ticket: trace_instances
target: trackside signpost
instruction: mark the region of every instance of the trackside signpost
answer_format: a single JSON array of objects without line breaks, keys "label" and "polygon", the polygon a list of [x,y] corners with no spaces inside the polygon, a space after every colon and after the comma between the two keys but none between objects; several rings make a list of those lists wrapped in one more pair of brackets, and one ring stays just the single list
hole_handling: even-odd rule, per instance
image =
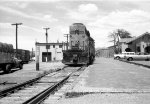
[{"label": "trackside signpost", "polygon": [[38,46],[36,46],[36,71],[39,71],[39,59],[40,51],[40,47]]}]

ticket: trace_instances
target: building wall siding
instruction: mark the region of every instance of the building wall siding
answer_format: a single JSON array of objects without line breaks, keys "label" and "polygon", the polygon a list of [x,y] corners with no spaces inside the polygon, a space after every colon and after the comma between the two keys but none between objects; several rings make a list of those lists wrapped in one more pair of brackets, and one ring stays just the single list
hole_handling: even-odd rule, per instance
[{"label": "building wall siding", "polygon": [[[60,49],[59,45],[63,45],[61,43],[59,44],[52,44],[50,45],[50,49],[48,49],[48,52],[51,52],[51,61],[58,61],[62,60],[63,56],[62,47]],[[47,52],[46,45],[41,44],[43,45],[41,45],[39,42],[36,46],[36,58],[39,57],[39,62],[42,62],[42,54],[43,52]],[[52,46],[55,45],[55,47]]]},{"label": "building wall siding", "polygon": [[129,47],[128,46],[126,43],[122,43],[121,47],[122,49],[121,48],[122,52],[125,52],[125,49]]}]

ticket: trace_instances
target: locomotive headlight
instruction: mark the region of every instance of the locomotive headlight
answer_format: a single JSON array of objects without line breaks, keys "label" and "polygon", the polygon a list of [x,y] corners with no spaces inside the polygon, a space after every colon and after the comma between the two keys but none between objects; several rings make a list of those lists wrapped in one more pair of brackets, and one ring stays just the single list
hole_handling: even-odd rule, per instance
[{"label": "locomotive headlight", "polygon": [[73,54],[73,60],[77,60],[77,54]]}]

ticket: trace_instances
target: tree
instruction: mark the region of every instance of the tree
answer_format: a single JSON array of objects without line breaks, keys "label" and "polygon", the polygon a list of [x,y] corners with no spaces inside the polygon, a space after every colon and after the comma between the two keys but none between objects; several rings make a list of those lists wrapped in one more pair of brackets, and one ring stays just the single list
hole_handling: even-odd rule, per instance
[{"label": "tree", "polygon": [[[123,29],[118,29],[114,31],[107,36],[112,39],[108,42],[113,42],[114,44],[114,51],[115,53],[119,53],[120,52],[119,45],[120,39],[125,38],[132,38],[130,33],[127,31]],[[118,47],[119,48],[116,47],[117,45]]]},{"label": "tree", "polygon": [[116,50],[117,36],[114,32],[112,34],[111,32],[109,36],[108,34],[108,38],[110,38],[112,39],[108,42],[113,42],[114,46],[114,53],[117,53]]},{"label": "tree", "polygon": [[115,34],[121,38],[132,38],[130,33],[127,31],[123,29],[116,29],[118,30],[114,31]]}]

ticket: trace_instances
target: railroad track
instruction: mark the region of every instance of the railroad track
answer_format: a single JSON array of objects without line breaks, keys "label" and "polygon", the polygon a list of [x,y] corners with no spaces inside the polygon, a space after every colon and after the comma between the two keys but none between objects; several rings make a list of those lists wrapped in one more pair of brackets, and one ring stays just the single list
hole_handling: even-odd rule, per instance
[{"label": "railroad track", "polygon": [[[79,69],[84,69],[83,67],[79,67],[73,68],[67,67],[62,70],[57,72],[51,73],[44,76],[36,81],[37,82],[31,85],[33,86],[24,87],[23,89],[15,91],[14,89],[13,92],[15,92],[10,94],[10,96],[7,92],[7,96],[4,97],[0,99],[0,103],[5,104],[11,104],[9,103],[14,104],[38,104],[45,101],[43,100],[46,99],[52,94],[54,94],[54,92],[58,90],[64,83],[65,82],[70,78],[70,77],[76,75],[73,73],[77,73]],[[16,89],[18,89],[17,86]]]},{"label": "railroad track", "polygon": [[[0,91],[0,98],[1,98],[8,95],[8,94],[12,93],[17,90],[19,90],[26,87],[27,86],[29,86],[35,83],[40,79],[45,76],[51,73],[52,73],[62,70],[60,69],[59,69],[55,71],[51,71],[51,70],[44,73],[40,75],[35,78],[22,83],[16,84],[13,86],[9,86],[11,87],[5,88],[5,89]],[[64,68],[65,68],[65,67],[64,66]],[[63,69],[63,68],[62,67],[62,69]],[[4,84],[5,86],[5,83]],[[7,84],[7,83],[6,82],[6,84]]]}]

